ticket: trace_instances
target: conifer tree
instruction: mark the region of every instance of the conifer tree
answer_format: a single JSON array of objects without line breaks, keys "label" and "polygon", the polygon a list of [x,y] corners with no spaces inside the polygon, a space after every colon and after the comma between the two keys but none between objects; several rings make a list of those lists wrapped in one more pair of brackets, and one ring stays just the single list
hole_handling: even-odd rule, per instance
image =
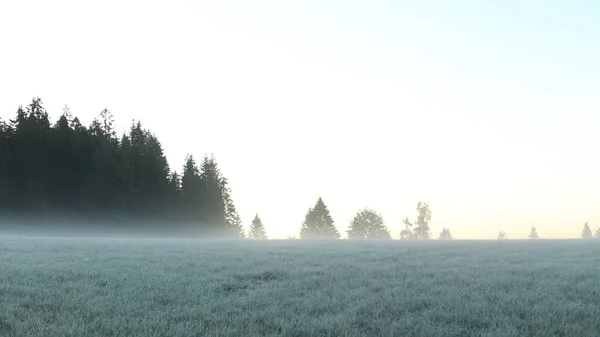
[{"label": "conifer tree", "polygon": [[320,196],[314,207],[309,209],[306,214],[305,219],[301,227],[300,234],[300,239],[338,239],[340,235],[336,227],[327,207]]},{"label": "conifer tree", "polygon": [[502,240],[506,239],[506,233],[502,231],[501,230],[498,234],[497,240],[498,238],[498,240]]},{"label": "conifer tree", "polygon": [[202,198],[204,194],[204,185],[194,158],[193,155],[187,154],[183,170],[183,174],[181,180],[181,219],[191,225],[192,224],[198,225],[202,220],[202,212],[204,208],[204,204]]},{"label": "conifer tree", "polygon": [[10,196],[10,186],[9,159],[10,157],[9,152],[10,130],[8,124],[0,118],[0,187],[0,214],[4,214],[6,210],[10,209],[10,206],[8,204]]},{"label": "conifer tree", "polygon": [[233,200],[231,196],[231,190],[229,186],[227,178],[220,176],[220,188],[222,195],[223,209],[223,213],[225,229],[225,236],[232,238],[244,238],[245,235],[240,216],[234,204]]},{"label": "conifer tree", "polygon": [[59,118],[52,129],[52,140],[49,146],[51,149],[52,157],[48,164],[48,171],[52,177],[48,182],[48,192],[52,201],[54,206],[61,208],[65,205],[73,204],[77,201],[73,198],[73,194],[77,187],[75,184],[78,180],[73,175],[78,164],[78,158],[73,150],[73,142],[75,142],[75,131],[71,128],[66,111]]},{"label": "conifer tree", "polygon": [[16,119],[11,121],[14,129],[11,164],[13,168],[11,177],[14,181],[14,188],[20,191],[15,197],[16,203],[20,205],[22,211],[40,214],[45,214],[49,211],[50,201],[47,188],[49,180],[52,178],[47,170],[49,161],[51,157],[50,148],[50,126],[49,115],[43,106],[41,98],[34,98],[25,110],[19,107]]},{"label": "conifer tree", "polygon": [[450,240],[454,238],[452,236],[449,229],[444,227],[439,236],[439,240]]},{"label": "conifer tree", "polygon": [[266,230],[258,214],[256,214],[251,224],[249,229],[248,238],[253,239],[267,240]]},{"label": "conifer tree", "polygon": [[173,171],[169,176],[169,182],[170,190],[179,194],[181,193],[181,178],[177,171]]},{"label": "conifer tree", "polygon": [[358,212],[351,221],[348,232],[348,239],[391,239],[390,231],[385,227],[383,217],[375,211],[371,209],[365,208]]},{"label": "conifer tree", "polygon": [[531,228],[530,233],[528,237],[530,238],[528,239],[538,239],[539,237],[539,235],[538,234],[535,226],[534,226],[532,227]]},{"label": "conifer tree", "polygon": [[600,239],[600,227],[598,228],[597,229],[595,233],[594,236],[596,239]]},{"label": "conifer tree", "polygon": [[223,186],[224,186],[219,168],[213,156],[205,155],[200,166],[200,179],[202,180],[203,190],[202,198],[204,203],[202,211],[203,223],[210,235],[222,235],[226,225],[226,209]]},{"label": "conifer tree", "polygon": [[581,236],[584,239],[588,239],[593,238],[593,235],[591,229],[588,224],[587,222],[586,222],[582,231]]}]

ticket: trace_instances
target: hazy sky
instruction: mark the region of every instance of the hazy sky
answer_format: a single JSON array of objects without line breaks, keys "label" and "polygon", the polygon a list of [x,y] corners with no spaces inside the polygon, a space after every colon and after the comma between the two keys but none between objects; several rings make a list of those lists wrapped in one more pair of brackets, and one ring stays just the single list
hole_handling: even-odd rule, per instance
[{"label": "hazy sky", "polygon": [[140,119],[162,142],[172,168],[180,171],[187,152],[199,157],[213,152],[233,190],[233,197],[247,227],[255,212],[261,216],[271,237],[297,236],[306,211],[322,195],[342,233],[357,210],[369,206],[382,213],[395,238],[399,235],[402,217],[415,218],[417,201],[429,202],[433,212],[432,227],[435,236],[446,225],[456,238],[494,238],[501,229],[511,238],[524,238],[533,224],[544,238],[578,237],[586,220],[595,230],[600,220],[600,2],[522,0],[483,1],[319,1],[313,0],[281,1],[23,1],[0,2],[0,117],[13,117],[18,106],[39,95],[55,121],[65,104],[87,124],[105,107],[114,113],[120,129],[128,128],[132,119]]}]

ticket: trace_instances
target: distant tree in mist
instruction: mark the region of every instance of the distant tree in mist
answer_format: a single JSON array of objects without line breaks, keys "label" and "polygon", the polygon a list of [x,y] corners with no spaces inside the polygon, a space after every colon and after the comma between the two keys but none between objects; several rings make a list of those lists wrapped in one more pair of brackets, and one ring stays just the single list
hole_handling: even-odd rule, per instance
[{"label": "distant tree in mist", "polygon": [[365,208],[357,213],[351,221],[348,232],[348,239],[391,239],[391,235],[389,231],[386,227],[382,216],[374,210]]},{"label": "distant tree in mist", "polygon": [[538,239],[539,237],[539,235],[538,234],[535,226],[533,226],[532,228],[531,226],[530,234],[528,236],[529,239]]},{"label": "distant tree in mist", "polygon": [[259,239],[266,240],[267,238],[266,231],[264,226],[258,214],[257,213],[251,223],[248,235],[248,238],[253,239]]},{"label": "distant tree in mist", "polygon": [[450,240],[454,238],[452,236],[449,229],[444,227],[439,236],[439,240]]},{"label": "distant tree in mist", "polygon": [[591,229],[588,224],[587,222],[586,222],[582,231],[581,236],[584,239],[588,239],[593,238],[593,235]]},{"label": "distant tree in mist", "polygon": [[403,240],[409,240],[414,239],[414,234],[411,227],[412,227],[412,224],[407,217],[403,221],[405,228],[401,230],[400,235],[400,239]]},{"label": "distant tree in mist", "polygon": [[427,203],[419,202],[417,206],[418,217],[415,222],[411,222],[408,217],[403,220],[405,227],[400,233],[401,239],[409,239],[428,240],[431,236],[429,223],[431,219],[431,211]]},{"label": "distant tree in mist", "polygon": [[501,230],[498,234],[497,240],[498,238],[498,240],[502,240],[506,239],[506,233],[502,231]]},{"label": "distant tree in mist", "polygon": [[305,219],[301,226],[300,235],[300,239],[338,239],[340,235],[336,227],[328,209],[320,196],[314,207],[309,209],[306,214]]},{"label": "distant tree in mist", "polygon": [[594,236],[596,239],[600,239],[600,227],[596,229]]}]

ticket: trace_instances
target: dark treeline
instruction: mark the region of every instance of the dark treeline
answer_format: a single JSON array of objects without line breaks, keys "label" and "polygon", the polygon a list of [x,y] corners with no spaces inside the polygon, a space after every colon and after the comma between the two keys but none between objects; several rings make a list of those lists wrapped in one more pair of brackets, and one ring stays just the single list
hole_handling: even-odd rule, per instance
[{"label": "dark treeline", "polygon": [[140,122],[134,122],[125,134],[117,135],[112,114],[106,109],[87,127],[66,108],[56,122],[52,124],[40,98],[35,98],[27,107],[19,107],[13,119],[0,121],[0,214],[4,223],[17,223],[21,226],[48,226],[53,223],[137,229],[144,226],[148,229],[175,232],[188,231],[212,236],[239,237],[243,235],[241,222],[231,197],[227,179],[222,175],[214,158],[206,156],[198,162],[193,156],[188,155],[180,172],[170,169],[160,142],[154,134],[143,128]]},{"label": "dark treeline", "polygon": [[[241,221],[231,196],[231,191],[213,156],[204,156],[198,163],[193,156],[188,155],[179,171],[170,169],[158,138],[138,122],[133,122],[128,131],[121,135],[116,132],[112,114],[106,108],[86,127],[66,108],[54,124],[38,97],[25,107],[19,107],[14,118],[0,121],[0,228],[15,224],[18,229],[54,230],[58,224],[72,231],[90,229],[125,230],[135,234],[157,233],[174,235],[187,234],[204,237],[241,238],[245,236]],[[300,239],[337,239],[341,236],[322,198],[318,198],[314,206],[308,209],[300,228]],[[374,210],[366,208],[358,211],[349,224],[348,238],[354,240],[373,239],[389,241],[392,237],[381,215]],[[404,240],[428,240],[432,238],[430,229],[431,211],[428,204],[419,202],[416,209],[418,214],[416,220],[404,219],[400,237]],[[249,226],[248,238],[267,239],[267,234],[260,217],[256,215]],[[593,233],[587,222],[581,234],[582,238],[600,238],[600,227]],[[448,228],[443,228],[437,239],[448,240],[454,238]],[[536,228],[532,226],[529,239],[539,239]],[[497,239],[506,239],[506,233],[500,232]]]}]

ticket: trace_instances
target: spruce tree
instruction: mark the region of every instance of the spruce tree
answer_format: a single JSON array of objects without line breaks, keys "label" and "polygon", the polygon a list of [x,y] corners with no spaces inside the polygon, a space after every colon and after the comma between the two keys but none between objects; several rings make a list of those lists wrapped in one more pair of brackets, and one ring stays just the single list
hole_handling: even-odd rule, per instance
[{"label": "spruce tree", "polygon": [[71,127],[67,115],[67,110],[59,118],[52,129],[52,139],[49,145],[52,152],[52,159],[48,164],[48,171],[52,177],[48,183],[48,188],[51,200],[56,208],[61,208],[75,203],[76,199],[73,194],[77,191],[77,177],[73,177],[77,164],[78,158],[73,150],[73,144],[76,140],[74,131]]},{"label": "spruce tree", "polygon": [[314,207],[309,209],[306,214],[305,219],[301,227],[300,234],[300,239],[338,239],[340,235],[336,227],[327,207],[320,196]]},{"label": "spruce tree", "polygon": [[40,98],[34,98],[26,108],[19,107],[16,118],[11,121],[14,132],[12,136],[11,167],[12,166],[11,178],[14,184],[14,199],[21,211],[40,215],[47,214],[50,201],[47,188],[49,181],[52,177],[48,171],[48,163],[51,158],[50,149],[50,123],[48,114],[43,106]]},{"label": "spruce tree", "polygon": [[181,213],[182,220],[190,225],[196,225],[194,229],[199,230],[201,229],[197,227],[202,219],[202,212],[204,208],[204,203],[202,198],[204,195],[204,187],[203,182],[200,177],[200,174],[193,155],[187,154],[183,170],[183,174],[181,180]]},{"label": "spruce tree", "polygon": [[449,229],[444,227],[439,236],[439,240],[450,240],[454,238],[452,236]]},{"label": "spruce tree", "polygon": [[497,240],[498,238],[498,240],[502,240],[506,239],[506,233],[502,231],[501,230],[498,234]]},{"label": "spruce tree", "polygon": [[584,239],[588,239],[593,238],[593,235],[591,230],[587,222],[586,222],[582,231],[581,236]]},{"label": "spruce tree", "polygon": [[223,186],[224,186],[220,170],[213,156],[205,155],[200,166],[200,176],[203,186],[203,193],[202,198],[203,202],[202,217],[205,228],[210,236],[221,236],[225,231],[227,222],[226,217],[228,213],[226,209]]},{"label": "spruce tree", "polygon": [[180,212],[182,211],[182,186],[181,177],[176,170],[170,173],[168,181],[169,187],[169,195],[167,204],[168,210],[169,208],[168,215],[169,219],[174,220],[180,220],[181,216]]},{"label": "spruce tree", "polygon": [[170,190],[173,192],[180,194],[181,192],[181,178],[177,171],[174,171],[170,173],[169,178],[169,182]]},{"label": "spruce tree", "polygon": [[384,221],[382,215],[373,210],[365,208],[358,212],[351,221],[349,229],[347,232],[349,239],[391,239],[390,233],[384,224]]},{"label": "spruce tree", "polygon": [[[160,142],[155,135],[143,128],[140,121],[132,123],[128,134],[123,136],[120,149],[114,136],[109,122],[95,119],[90,127],[93,135],[92,140],[96,149],[92,158],[94,173],[92,188],[100,199],[97,204],[102,204],[104,209],[125,208],[130,218],[141,220],[145,218],[146,223],[151,223],[167,213],[168,198],[170,193],[169,175],[170,170]],[[113,191],[123,188],[123,195],[121,202],[125,204],[115,205],[112,201]],[[115,162],[114,157],[120,158],[121,166]],[[109,118],[105,116],[101,118]]]},{"label": "spruce tree", "polygon": [[595,232],[594,236],[596,239],[600,239],[600,226]]},{"label": "spruce tree", "polygon": [[146,203],[145,207],[148,214],[152,214],[153,217],[167,212],[168,208],[169,197],[171,197],[170,168],[162,147],[162,145],[156,136],[145,129],[146,142],[143,159],[144,157],[146,181],[144,181],[144,189],[148,195],[152,196]]},{"label": "spruce tree", "polygon": [[248,238],[253,239],[266,240],[267,238],[266,231],[264,226],[258,214],[256,214],[251,224],[249,229]]},{"label": "spruce tree", "polygon": [[9,162],[10,154],[9,145],[11,135],[10,134],[10,130],[8,124],[1,119],[0,120],[0,214],[5,214],[5,211],[11,209],[9,204],[11,185],[10,181]]},{"label": "spruce tree", "polygon": [[245,236],[244,230],[242,224],[239,213],[238,213],[231,196],[231,190],[229,186],[228,181],[225,177],[220,177],[220,188],[222,193],[223,205],[223,213],[225,229],[225,236],[231,238],[244,238]]},{"label": "spruce tree", "polygon": [[528,237],[530,238],[528,239],[538,239],[539,237],[539,235],[538,234],[535,226],[534,226],[532,227],[531,228],[530,233]]}]

